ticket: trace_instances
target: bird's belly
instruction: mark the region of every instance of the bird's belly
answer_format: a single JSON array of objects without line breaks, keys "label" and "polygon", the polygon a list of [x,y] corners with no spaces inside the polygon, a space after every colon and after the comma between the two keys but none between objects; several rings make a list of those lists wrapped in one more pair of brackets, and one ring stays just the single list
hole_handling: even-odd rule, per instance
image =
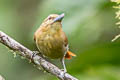
[{"label": "bird's belly", "polygon": [[48,38],[50,39],[38,40],[38,45],[37,46],[41,53],[47,57],[52,58],[50,59],[55,59],[62,58],[64,56],[65,52],[65,48],[64,48],[62,40],[56,39],[52,39]]}]

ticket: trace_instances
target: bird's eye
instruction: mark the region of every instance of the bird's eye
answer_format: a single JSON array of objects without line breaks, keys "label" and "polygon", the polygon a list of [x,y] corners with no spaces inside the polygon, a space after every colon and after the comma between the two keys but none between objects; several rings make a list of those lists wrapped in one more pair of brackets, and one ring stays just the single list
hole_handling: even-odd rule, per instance
[{"label": "bird's eye", "polygon": [[49,18],[49,20],[53,18],[49,17],[48,20]]}]

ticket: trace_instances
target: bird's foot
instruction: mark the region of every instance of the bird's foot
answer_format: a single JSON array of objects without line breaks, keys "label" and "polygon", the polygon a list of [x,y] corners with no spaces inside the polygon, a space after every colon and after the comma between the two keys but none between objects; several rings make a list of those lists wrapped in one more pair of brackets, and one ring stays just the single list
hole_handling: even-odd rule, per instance
[{"label": "bird's foot", "polygon": [[32,51],[33,53],[32,58],[38,54],[40,53],[37,51]]},{"label": "bird's foot", "polygon": [[32,50],[33,54],[32,58],[37,55],[41,56],[43,58],[45,57],[38,51],[33,51]]}]

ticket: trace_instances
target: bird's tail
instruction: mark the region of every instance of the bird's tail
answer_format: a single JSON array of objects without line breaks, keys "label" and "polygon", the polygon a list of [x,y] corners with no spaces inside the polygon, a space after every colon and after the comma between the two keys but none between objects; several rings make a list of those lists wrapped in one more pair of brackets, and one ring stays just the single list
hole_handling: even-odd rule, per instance
[{"label": "bird's tail", "polygon": [[65,59],[71,59],[73,55],[74,56],[77,56],[75,54],[70,51],[67,51],[66,56],[65,54]]}]

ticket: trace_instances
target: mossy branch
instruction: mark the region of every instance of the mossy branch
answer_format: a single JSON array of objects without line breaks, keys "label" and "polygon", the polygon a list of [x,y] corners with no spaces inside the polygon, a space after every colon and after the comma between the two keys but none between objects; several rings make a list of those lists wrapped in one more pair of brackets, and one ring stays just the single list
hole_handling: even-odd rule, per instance
[{"label": "mossy branch", "polygon": [[67,73],[63,73],[65,72],[63,71],[54,65],[47,61],[43,58],[40,56],[36,54],[37,55],[33,55],[36,53],[32,51],[22,45],[7,35],[1,31],[0,32],[0,43],[4,44],[6,46],[11,49],[11,50],[20,52],[19,55],[26,58],[27,59],[32,61],[32,63],[36,65],[41,67],[46,71],[57,77],[61,80],[78,80],[78,79],[74,77]]}]

